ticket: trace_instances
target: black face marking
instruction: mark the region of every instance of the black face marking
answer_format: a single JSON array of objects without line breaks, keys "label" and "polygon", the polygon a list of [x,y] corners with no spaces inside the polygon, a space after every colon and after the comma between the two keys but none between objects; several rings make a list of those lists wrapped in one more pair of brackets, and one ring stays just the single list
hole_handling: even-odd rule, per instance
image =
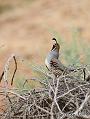
[{"label": "black face marking", "polygon": [[56,48],[56,44],[54,44],[51,50],[54,50],[52,49]]}]

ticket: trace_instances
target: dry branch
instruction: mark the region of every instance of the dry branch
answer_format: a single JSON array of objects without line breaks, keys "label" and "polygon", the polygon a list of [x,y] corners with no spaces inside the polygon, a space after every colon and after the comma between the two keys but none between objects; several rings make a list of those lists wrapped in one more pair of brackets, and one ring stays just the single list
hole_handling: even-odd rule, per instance
[{"label": "dry branch", "polygon": [[[47,74],[47,82],[44,81],[36,78],[27,79],[24,83],[25,86],[26,81],[28,84],[28,80],[32,80],[40,82],[42,84],[42,88],[38,89],[33,89],[26,92],[25,93],[23,88],[21,92],[17,90],[15,91],[12,89],[7,88],[7,92],[5,96],[4,86],[4,88],[1,90],[0,88],[0,95],[3,95],[5,100],[6,100],[5,107],[6,107],[2,114],[0,114],[2,118],[3,119],[21,119],[19,118],[26,119],[90,119],[90,82],[83,80],[82,76],[77,76],[76,73],[78,73],[82,74],[81,70],[77,70],[76,68],[76,71],[67,75],[66,74],[62,74],[61,76],[57,78],[52,75],[48,74],[49,73],[43,74],[46,76]],[[11,84],[13,84],[13,80],[16,73],[17,68],[17,64],[15,56],[12,56],[7,62],[4,69],[4,73],[2,73],[1,77],[3,77],[6,82],[7,80],[7,73],[10,60],[13,58],[15,63],[15,68],[12,79]]]},{"label": "dry branch", "polygon": [[4,69],[0,77],[0,83],[1,81],[4,77],[4,82],[8,82],[7,78],[7,74],[9,67],[10,61],[13,59],[15,63],[15,69],[13,75],[11,79],[11,86],[13,84],[13,80],[15,76],[17,69],[17,63],[16,58],[14,54],[12,54],[8,59],[4,67]]}]

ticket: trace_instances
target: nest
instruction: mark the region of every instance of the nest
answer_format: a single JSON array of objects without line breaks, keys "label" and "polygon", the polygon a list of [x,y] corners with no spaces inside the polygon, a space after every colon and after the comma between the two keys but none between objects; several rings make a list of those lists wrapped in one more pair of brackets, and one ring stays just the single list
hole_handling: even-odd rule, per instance
[{"label": "nest", "polygon": [[0,112],[0,118],[3,119],[90,119],[90,86],[89,77],[88,80],[89,81],[83,80],[83,76],[81,72],[82,71],[77,71],[72,73],[65,75],[67,74],[63,74],[57,78],[53,77],[55,76],[47,75],[47,81],[41,81],[39,82],[43,85],[42,88],[34,89],[28,91],[24,90],[20,91],[19,90],[7,89],[2,89],[0,93],[0,95],[3,95],[4,97],[3,99],[5,108],[3,110],[1,114]]}]

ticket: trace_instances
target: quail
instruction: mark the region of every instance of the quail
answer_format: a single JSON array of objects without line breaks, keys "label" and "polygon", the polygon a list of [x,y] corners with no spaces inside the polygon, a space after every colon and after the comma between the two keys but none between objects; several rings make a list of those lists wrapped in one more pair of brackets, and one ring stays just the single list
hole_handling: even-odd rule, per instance
[{"label": "quail", "polygon": [[52,72],[55,76],[60,76],[63,72],[68,73],[74,70],[75,69],[68,68],[62,64],[60,60],[59,59],[59,54],[60,46],[55,38],[51,39],[55,41],[55,43],[53,45],[51,50],[46,57],[45,62],[45,64],[48,70]]}]

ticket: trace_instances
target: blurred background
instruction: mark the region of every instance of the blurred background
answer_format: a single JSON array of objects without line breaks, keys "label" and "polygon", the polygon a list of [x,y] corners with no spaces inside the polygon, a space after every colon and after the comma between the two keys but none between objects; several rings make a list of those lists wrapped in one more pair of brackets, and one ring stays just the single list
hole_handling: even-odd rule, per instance
[{"label": "blurred background", "polygon": [[[57,38],[61,46],[61,58],[65,64],[77,63],[86,63],[88,64],[90,60],[90,46],[89,48],[90,40],[90,1],[88,0],[0,0],[0,72],[2,72],[4,65],[8,58],[12,53],[14,53],[28,60],[29,63],[34,62],[37,64],[43,64],[44,66],[44,59],[50,49],[51,49],[52,43],[51,39],[55,37]],[[27,70],[21,63],[19,69],[24,71],[25,75],[27,71],[28,75],[31,75],[29,70],[28,72]]]}]

